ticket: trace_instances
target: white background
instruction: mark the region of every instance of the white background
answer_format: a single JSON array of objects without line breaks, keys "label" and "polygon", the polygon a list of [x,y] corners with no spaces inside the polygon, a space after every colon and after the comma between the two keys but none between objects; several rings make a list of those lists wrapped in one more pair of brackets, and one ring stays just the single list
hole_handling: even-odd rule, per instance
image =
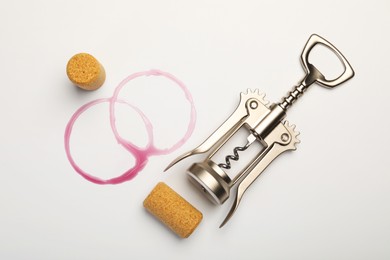
[{"label": "white background", "polygon": [[[0,117],[2,121],[0,133],[0,259],[317,259],[390,259],[390,224],[389,117],[390,1],[385,1],[73,1],[3,1],[0,6]],[[211,205],[187,180],[185,169],[201,158],[190,158],[163,174],[163,169],[177,156],[199,144],[226,119],[238,104],[239,93],[249,88],[258,88],[267,93],[267,99],[276,102],[304,76],[298,56],[311,33],[317,33],[335,44],[351,63],[357,74],[352,80],[332,90],[315,85],[289,110],[287,119],[298,126],[301,142],[297,151],[283,155],[277,159],[246,193],[238,210],[229,223],[222,229],[217,228],[228,211],[231,200],[220,206]],[[148,165],[134,180],[118,185],[96,185],[85,180],[72,169],[65,156],[63,138],[66,123],[78,107],[97,98],[110,97],[116,85],[129,74],[153,68],[169,71],[186,83],[193,95],[198,117],[196,128],[188,142],[173,154],[150,158]],[[114,140],[108,126],[107,104],[101,104],[82,116],[75,126],[71,144],[76,161],[89,172],[104,178],[116,176],[131,166],[132,158]],[[156,144],[168,147],[183,134],[188,120],[188,106],[177,87],[160,78],[145,78],[134,82],[122,93],[124,98],[143,107],[155,127]],[[158,181],[164,181],[204,213],[204,220],[190,238],[181,240],[146,212],[142,206],[143,200]],[[107,75],[105,85],[96,92],[79,91],[68,81],[65,70],[68,59],[78,52],[90,52],[104,65]],[[144,126],[132,111],[121,108],[118,115],[123,135],[141,144],[146,142]],[[334,73],[333,58],[324,55],[323,69]]]}]

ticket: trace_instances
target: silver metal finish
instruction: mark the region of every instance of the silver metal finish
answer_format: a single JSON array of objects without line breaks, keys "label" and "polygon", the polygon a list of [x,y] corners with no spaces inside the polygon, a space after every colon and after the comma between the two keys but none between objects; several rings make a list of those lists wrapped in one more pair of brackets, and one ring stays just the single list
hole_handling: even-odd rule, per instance
[{"label": "silver metal finish", "polygon": [[210,160],[207,160],[200,163],[195,163],[187,170],[190,181],[200,190],[203,191],[209,200],[216,204],[221,204],[225,202],[228,198],[230,194],[231,179],[229,177],[220,167]]},{"label": "silver metal finish", "polygon": [[[347,60],[336,47],[329,42],[323,38],[315,34],[313,34],[309,39],[305,46],[301,55],[301,62],[305,70],[306,74],[299,84],[285,97],[279,105],[286,111],[304,92],[311,84],[316,83],[323,86],[328,88],[332,88],[337,86],[348,80],[354,76],[354,72],[351,66]],[[316,67],[309,62],[309,58],[310,52],[317,44],[321,44],[334,52],[340,60],[344,68],[343,73],[338,77],[332,80],[328,80]]]},{"label": "silver metal finish", "polygon": [[238,207],[241,200],[245,192],[249,187],[274,159],[284,152],[291,150],[296,150],[296,144],[300,142],[297,137],[299,134],[299,132],[295,132],[295,125],[290,125],[286,120],[284,124],[280,123],[276,126],[272,132],[264,139],[264,143],[267,145],[263,152],[261,153],[238,175],[242,180],[238,185],[236,194],[235,199],[231,208],[227,216],[220,226],[220,227],[224,226],[231,217]]},{"label": "silver metal finish", "polygon": [[247,142],[245,146],[239,147],[235,147],[233,150],[233,155],[229,155],[225,157],[225,164],[223,163],[218,164],[218,166],[225,169],[229,169],[231,168],[231,164],[230,160],[238,161],[239,160],[239,156],[238,151],[244,151],[249,147],[251,143],[249,142]]},{"label": "silver metal finish", "polygon": [[[186,153],[175,159],[166,169],[168,169],[178,162],[192,155],[204,153],[209,153],[203,162],[193,164],[187,171],[191,182],[215,204],[222,204],[229,198],[231,189],[236,188],[235,198],[232,206],[227,216],[220,227],[226,224],[238,207],[245,192],[274,159],[284,152],[296,149],[296,144],[300,142],[297,137],[300,133],[295,131],[295,127],[284,120],[287,110],[305,91],[311,84],[316,83],[329,88],[333,88],[354,76],[354,72],[345,57],[329,42],[314,33],[309,39],[305,46],[301,56],[301,61],[306,73],[302,80],[280,103],[269,105],[265,99],[265,94],[260,94],[258,90],[253,91],[249,90],[245,93],[241,93],[239,105],[230,117],[211,135],[201,144],[193,150]],[[316,44],[321,44],[329,48],[338,56],[344,67],[344,72],[334,80],[327,80],[323,74],[313,65],[308,60],[310,52]],[[225,163],[216,164],[212,158],[229,139],[241,128],[248,129],[247,145],[240,147],[233,148],[233,154],[225,157]],[[225,173],[224,169],[230,169],[232,165],[231,160],[237,161],[244,153],[239,156],[238,151],[242,152],[255,142],[260,142],[264,148],[232,179]]]}]

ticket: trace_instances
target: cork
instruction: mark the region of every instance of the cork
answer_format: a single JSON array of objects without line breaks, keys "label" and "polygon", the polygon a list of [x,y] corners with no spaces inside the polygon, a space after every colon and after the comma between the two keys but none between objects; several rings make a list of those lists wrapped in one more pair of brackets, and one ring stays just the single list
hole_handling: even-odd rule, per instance
[{"label": "cork", "polygon": [[103,85],[106,76],[105,71],[102,65],[92,55],[85,53],[80,53],[75,55],[68,61],[67,68],[67,73],[68,77],[72,82],[74,84],[82,89],[87,90],[95,90],[99,88]]},{"label": "cork", "polygon": [[159,182],[144,201],[143,205],[148,211],[167,226],[181,238],[185,238],[189,237],[202,220],[203,214],[194,207],[182,197],[163,182]]}]

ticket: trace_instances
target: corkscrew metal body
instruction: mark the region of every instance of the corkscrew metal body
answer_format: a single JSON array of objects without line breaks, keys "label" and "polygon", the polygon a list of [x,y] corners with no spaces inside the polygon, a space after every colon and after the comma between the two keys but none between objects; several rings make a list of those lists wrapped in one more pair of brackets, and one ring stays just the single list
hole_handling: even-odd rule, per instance
[{"label": "corkscrew metal body", "polygon": [[[304,48],[301,57],[301,61],[306,73],[305,77],[301,81],[280,103],[270,104],[264,98],[266,94],[260,94],[258,90],[253,91],[249,90],[245,93],[241,93],[239,105],[234,112],[217,130],[195,149],[176,158],[167,168],[168,169],[178,162],[190,156],[209,152],[203,162],[193,164],[187,171],[190,179],[195,185],[200,190],[213,202],[217,204],[222,204],[229,198],[231,189],[236,187],[235,199],[227,216],[220,227],[226,224],[236,210],[245,192],[248,188],[275,158],[286,151],[296,150],[296,144],[300,142],[297,137],[300,133],[295,131],[295,126],[289,124],[285,119],[287,110],[305,91],[311,84],[317,83],[325,87],[332,88],[348,80],[354,76],[354,71],[343,55],[329,42],[314,33],[309,39]],[[329,81],[316,67],[309,62],[309,54],[313,47],[318,44],[325,46],[332,50],[338,57],[344,66],[344,72],[338,77]],[[249,134],[246,145],[234,148],[232,155],[226,156],[225,163],[215,163],[212,158],[229,139],[241,128],[246,128]],[[240,156],[239,152],[244,152],[253,142],[260,142],[264,148],[257,154],[253,160],[232,179],[226,173],[224,169],[230,169],[232,161],[238,160]]]}]

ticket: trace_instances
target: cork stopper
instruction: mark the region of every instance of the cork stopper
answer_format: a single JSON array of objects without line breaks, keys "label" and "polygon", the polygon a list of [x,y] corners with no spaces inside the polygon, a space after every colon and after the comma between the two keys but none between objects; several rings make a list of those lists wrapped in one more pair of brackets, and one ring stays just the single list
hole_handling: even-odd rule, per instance
[{"label": "cork stopper", "polygon": [[92,55],[85,53],[80,53],[75,55],[68,61],[67,68],[67,74],[69,79],[77,86],[85,90],[95,90],[99,88],[103,85],[106,76],[105,71],[102,65]]},{"label": "cork stopper", "polygon": [[144,201],[143,205],[148,211],[167,226],[181,238],[188,238],[202,220],[203,216],[201,212],[199,211],[183,198],[163,182],[159,182]]}]

